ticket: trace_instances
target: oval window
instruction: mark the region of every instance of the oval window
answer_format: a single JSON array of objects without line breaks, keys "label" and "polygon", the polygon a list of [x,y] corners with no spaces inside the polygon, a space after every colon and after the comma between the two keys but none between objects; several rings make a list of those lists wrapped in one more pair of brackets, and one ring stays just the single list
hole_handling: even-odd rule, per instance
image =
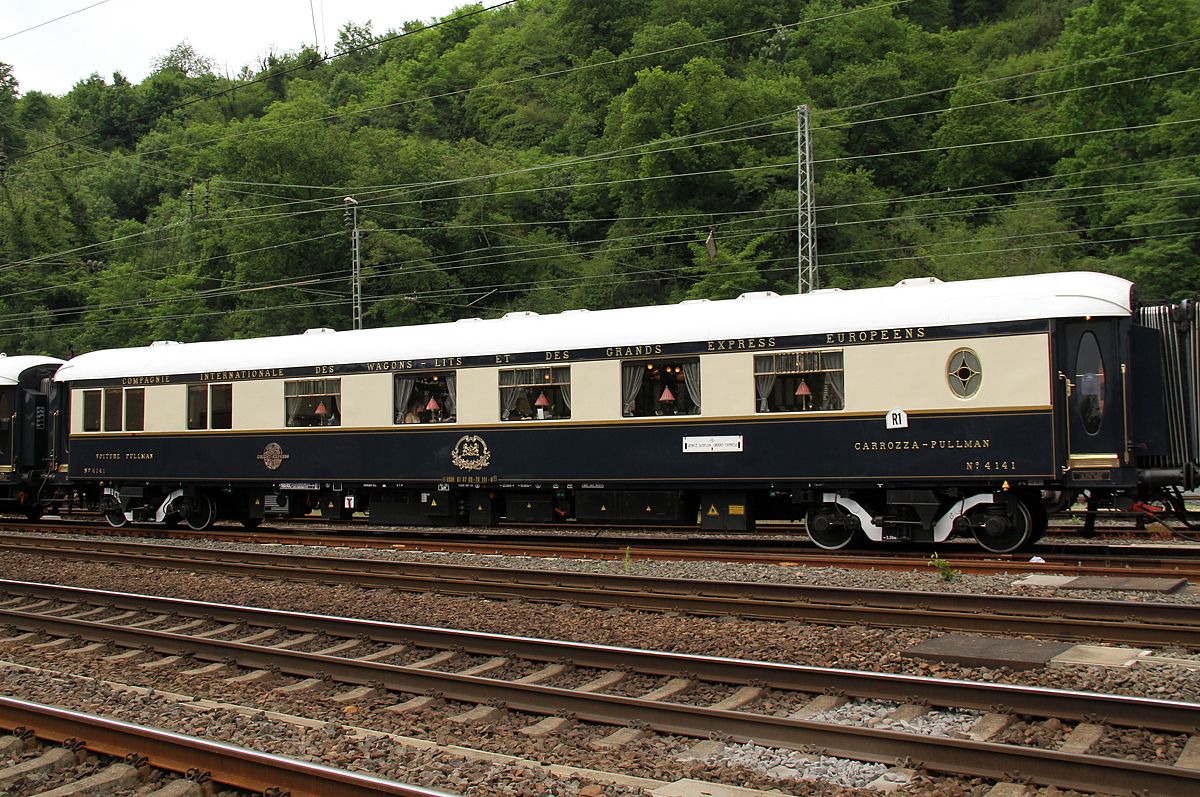
[{"label": "oval window", "polygon": [[972,350],[963,348],[956,351],[951,355],[948,364],[948,383],[953,393],[960,398],[969,398],[975,395],[979,389],[982,379],[981,367],[978,356]]},{"label": "oval window", "polygon": [[1105,373],[1099,345],[1093,333],[1089,331],[1081,336],[1075,367],[1077,399],[1077,404],[1085,431],[1090,435],[1097,434],[1101,425],[1104,409],[1104,391]]}]

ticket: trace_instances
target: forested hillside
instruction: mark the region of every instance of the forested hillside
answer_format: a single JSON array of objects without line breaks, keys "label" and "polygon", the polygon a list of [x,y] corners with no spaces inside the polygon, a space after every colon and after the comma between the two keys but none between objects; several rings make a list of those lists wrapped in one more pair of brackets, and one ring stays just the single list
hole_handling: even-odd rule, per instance
[{"label": "forested hillside", "polygon": [[797,105],[812,107],[820,287],[861,287],[922,275],[954,279],[1072,269],[1106,270],[1139,281],[1144,295],[1183,296],[1200,289],[1200,0],[812,0],[525,0],[496,10],[466,5],[440,24],[379,31],[366,24],[344,27],[333,56],[306,49],[276,54],[236,76],[223,76],[186,42],[162,55],[152,75],[136,86],[120,75],[83,77],[64,97],[20,91],[21,64],[0,65],[0,348],[11,353],[68,354],[166,339],[192,341],[350,327],[350,242],[344,198],[357,200],[366,327],[532,311],[544,312],[733,296],[749,290],[797,290]]}]

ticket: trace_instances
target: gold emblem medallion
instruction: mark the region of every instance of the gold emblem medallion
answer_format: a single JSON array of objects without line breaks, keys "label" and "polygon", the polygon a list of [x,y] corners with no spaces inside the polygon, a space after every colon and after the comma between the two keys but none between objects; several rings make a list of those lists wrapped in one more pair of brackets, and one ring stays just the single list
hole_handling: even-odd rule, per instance
[{"label": "gold emblem medallion", "polygon": [[451,453],[452,463],[461,469],[468,470],[481,470],[490,463],[490,452],[482,438],[474,435],[467,435],[458,440]]},{"label": "gold emblem medallion", "polygon": [[268,469],[273,470],[278,469],[285,459],[290,458],[289,455],[284,454],[282,448],[276,443],[272,442],[266,446],[263,453],[256,458],[262,460]]}]

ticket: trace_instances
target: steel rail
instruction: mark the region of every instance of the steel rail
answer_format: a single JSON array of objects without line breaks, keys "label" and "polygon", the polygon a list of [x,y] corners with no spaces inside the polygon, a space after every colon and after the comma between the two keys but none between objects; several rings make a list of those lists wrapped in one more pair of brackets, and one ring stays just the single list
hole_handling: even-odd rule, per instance
[{"label": "steel rail", "polygon": [[[570,537],[566,540],[548,535],[514,535],[454,532],[420,532],[416,534],[363,537],[334,536],[336,532],[306,537],[299,533],[212,529],[203,532],[145,527],[116,529],[100,525],[93,532],[131,537],[144,530],[162,537],[327,547],[391,549],[505,555],[558,556],[615,561],[621,559],[626,547],[633,547],[636,559],[666,561],[711,561],[714,549],[720,550],[722,560],[754,564],[775,564],[934,571],[927,554],[898,551],[884,554],[872,551],[830,554],[815,548],[744,550],[747,540],[703,537],[647,538],[643,536],[591,538]],[[1164,576],[1200,578],[1200,557],[1178,545],[1153,554],[1133,556],[1130,550],[1102,545],[1040,545],[1033,548],[1048,561],[1034,564],[1022,557],[984,553],[964,542],[935,546],[959,570],[966,573],[1043,572],[1048,568],[1059,574],[1083,575],[1110,575],[1114,567],[1119,567],[1123,576],[1152,577]],[[60,527],[30,524],[17,529],[37,533],[53,532]],[[60,529],[70,533],[89,533],[84,529],[66,527]],[[695,541],[699,547],[681,547]]]},{"label": "steel rail", "polygon": [[1150,602],[1111,601],[884,590],[764,583],[707,581],[559,571],[513,570],[470,566],[285,554],[272,554],[139,544],[56,541],[43,547],[39,538],[31,543],[13,543],[0,539],[0,549],[139,566],[154,566],[294,581],[340,584],[507,599],[514,598],[653,611],[671,610],[703,615],[734,615],[746,618],[897,627],[935,627],[951,630],[1010,634],[1152,646],[1177,645],[1200,649],[1200,618],[1193,605]]},{"label": "steel rail", "polygon": [[122,757],[130,753],[142,756],[154,767],[184,773],[193,770],[207,772],[212,780],[238,788],[262,793],[268,789],[290,791],[293,797],[366,797],[390,795],[394,797],[454,797],[447,792],[414,786],[307,762],[97,716],[0,696],[0,726],[10,730],[21,727],[34,731],[37,737],[57,742],[74,739],[82,742],[87,749],[105,755]]},{"label": "steel rail", "polygon": [[[585,721],[650,728],[658,732],[700,737],[719,732],[731,740],[790,749],[803,749],[841,757],[885,763],[915,762],[918,766],[956,775],[999,779],[1021,777],[1040,784],[1105,793],[1192,797],[1200,787],[1200,771],[1160,765],[989,743],[901,733],[592,693],[343,659],[144,631],[136,635],[159,638],[155,647],[177,652],[183,646],[193,647],[196,658],[226,658],[236,650],[238,663],[253,666],[278,665],[282,671],[314,677],[321,672],[349,682],[376,682],[396,691],[433,694],[464,702],[502,704],[505,708],[534,713],[566,715]],[[52,624],[73,622],[33,615]]]},{"label": "steel rail", "polygon": [[[320,630],[334,637],[366,637],[380,644],[406,644],[438,649],[460,649],[475,655],[508,656],[543,662],[567,661],[577,666],[611,670],[625,668],[654,675],[683,676],[724,684],[763,684],[774,689],[818,694],[831,690],[858,697],[906,702],[916,695],[932,705],[1091,721],[1099,717],[1110,724],[1192,734],[1200,724],[1200,704],[1195,703],[870,672],[624,648],[354,619],[18,582],[0,582],[0,588],[38,598],[207,619],[221,623],[283,628],[304,633]],[[421,693],[438,685],[424,682],[413,685],[395,675],[409,673],[408,668],[182,635],[0,608],[0,620],[26,631],[46,630],[57,636],[75,636],[95,642],[111,639],[117,646],[131,648],[147,646],[167,655],[189,650],[195,658],[208,661],[233,660],[246,667],[265,667],[277,664],[284,673],[310,678],[321,672],[353,685],[381,681],[398,691]],[[414,673],[439,677],[447,674],[415,669]],[[491,684],[493,679],[468,679]]]}]

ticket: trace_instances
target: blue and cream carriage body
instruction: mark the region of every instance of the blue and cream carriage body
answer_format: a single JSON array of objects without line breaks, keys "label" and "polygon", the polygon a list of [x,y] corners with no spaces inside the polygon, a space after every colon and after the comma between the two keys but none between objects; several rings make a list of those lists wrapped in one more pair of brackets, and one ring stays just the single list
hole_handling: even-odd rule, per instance
[{"label": "blue and cream carriage body", "polygon": [[858,539],[940,541],[954,532],[973,534],[989,549],[1011,551],[1039,537],[1045,527],[1044,494],[1085,489],[1098,495],[1139,497],[1140,469],[1182,487],[1192,479],[1190,450],[1171,460],[1160,331],[1137,324],[1130,282],[1103,274],[1063,273],[951,283],[917,279],[886,288],[790,295],[747,294],[737,299],[544,316],[517,312],[498,319],[346,332],[315,330],[294,336],[97,351],[74,358],[58,371],[62,402],[55,429],[64,471],[58,477],[105,504],[110,522],[182,520],[201,527],[224,515],[254,523],[270,510],[340,515],[365,510],[374,521],[433,525],[511,521],[694,525],[731,529],[752,528],[756,520],[804,518],[817,544],[838,549]]}]

